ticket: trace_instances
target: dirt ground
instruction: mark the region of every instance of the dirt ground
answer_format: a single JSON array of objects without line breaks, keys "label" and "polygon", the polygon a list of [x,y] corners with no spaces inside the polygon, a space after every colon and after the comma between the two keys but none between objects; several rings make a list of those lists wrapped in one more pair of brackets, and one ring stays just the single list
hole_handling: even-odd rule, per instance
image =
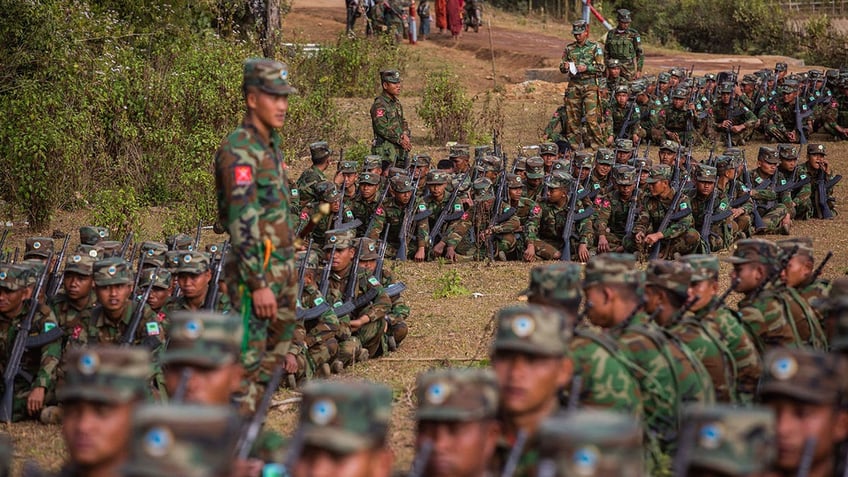
[{"label": "dirt ground", "polygon": [[[480,365],[487,358],[493,313],[499,308],[515,301],[526,284],[530,265],[521,263],[417,264],[407,262],[393,264],[397,274],[408,286],[405,298],[412,308],[409,335],[398,352],[384,358],[360,364],[339,379],[370,379],[388,383],[394,389],[396,400],[393,416],[391,444],[396,454],[396,468],[405,470],[412,460],[414,443],[413,390],[417,373],[433,367],[452,365]],[[503,96],[506,129],[503,141],[511,159],[519,145],[537,143],[550,115],[560,102],[563,85],[523,82],[525,68],[557,65],[563,44],[570,38],[566,25],[496,13],[491,15],[496,55],[497,82],[505,85]],[[440,35],[414,46],[402,46],[411,59],[402,100],[411,125],[416,151],[429,151],[437,160],[447,155],[443,145],[433,144],[415,111],[423,83],[420,78],[427,69],[448,66],[458,75],[459,84],[475,96],[492,87],[491,52],[488,48],[488,31],[464,34],[457,43]],[[295,0],[293,11],[286,19],[286,33],[295,42],[332,42],[344,28],[344,11],[339,0]],[[64,450],[58,427],[29,423],[4,426],[15,440],[19,460],[30,458],[53,470],[61,464]],[[843,206],[843,214],[830,221],[801,222],[793,227],[793,234],[814,236],[818,259],[832,249],[836,254],[823,273],[826,278],[835,278],[848,270],[848,235],[844,234],[848,210]],[[649,50],[648,71],[679,65],[689,67],[694,63],[696,72],[718,71],[740,63],[745,71],[773,65],[777,59],[672,53]],[[350,112],[355,137],[370,139],[370,124],[367,111],[372,100],[340,100],[341,106]],[[287,402],[271,411],[267,423],[269,428],[286,432],[291,430],[297,417],[297,405]],[[438,280],[451,270],[456,270],[462,285],[470,291],[468,296],[434,299],[434,292],[440,288]],[[837,172],[848,171],[848,144],[828,142],[829,157]],[[60,214],[50,230],[70,231],[90,219],[85,211],[72,214]],[[150,237],[154,236],[162,211],[151,211],[144,232]],[[16,223],[11,244],[21,246],[27,231]],[[759,144],[750,144],[744,148],[752,166]],[[279,403],[297,396],[292,391],[281,391],[274,399]],[[307,165],[302,158],[292,163],[294,176]],[[838,203],[845,204],[846,186],[837,188]],[[217,241],[221,238],[210,232],[204,234],[204,242]],[[722,287],[726,286],[729,267],[724,263]],[[696,160],[707,156],[707,151],[696,151]],[[811,141],[824,141],[824,137],[814,136]]]}]

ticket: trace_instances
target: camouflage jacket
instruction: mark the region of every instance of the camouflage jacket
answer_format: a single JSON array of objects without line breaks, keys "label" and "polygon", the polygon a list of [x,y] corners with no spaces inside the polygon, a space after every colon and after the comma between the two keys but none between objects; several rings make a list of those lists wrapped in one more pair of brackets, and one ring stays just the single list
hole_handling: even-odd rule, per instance
[{"label": "camouflage jacket", "polygon": [[523,196],[535,202],[540,206],[544,199],[543,194],[545,189],[543,181],[537,186],[532,188],[529,184],[525,184]]},{"label": "camouflage jacket", "polygon": [[582,84],[589,80],[594,80],[597,85],[597,80],[602,77],[605,70],[604,50],[596,43],[587,39],[582,46],[577,42],[573,42],[567,45],[563,52],[562,59],[559,68],[562,73],[569,73],[568,63],[573,62],[577,65],[586,66],[586,71],[571,75],[571,81],[569,81],[569,87],[579,84]]},{"label": "camouflage jacket", "polygon": [[[326,241],[325,234],[327,230],[336,228],[337,213],[332,213],[322,216],[309,235],[306,239],[311,238],[315,247],[322,248]],[[302,208],[298,221],[296,229],[298,231],[303,230],[310,221],[313,212],[321,203],[314,202]],[[355,215],[345,202],[342,217],[342,223],[346,223],[355,220]]]},{"label": "camouflage jacket", "polygon": [[[463,207],[458,197],[455,203],[449,205],[450,197],[446,192],[441,201],[437,201],[434,196],[429,195],[424,199],[424,203],[427,208],[432,213],[428,218],[428,224],[430,235],[435,236],[439,231],[434,230],[433,228],[440,215],[446,207],[451,207],[447,214],[452,215],[458,215],[461,217],[463,213]],[[442,225],[442,230],[446,236],[447,232],[452,223],[459,219],[455,219],[451,221],[446,220]]]},{"label": "camouflage jacket", "polygon": [[[65,330],[68,347],[83,347],[95,344],[118,344],[126,333],[136,307],[140,305],[133,300],[126,308],[120,320],[116,322],[107,318],[102,306],[96,306],[92,312],[91,318],[88,322],[75,325],[71,328]],[[132,345],[143,345],[153,350],[157,350],[166,338],[167,321],[163,314],[156,315],[148,305],[144,304],[144,308],[141,319],[136,330]]]},{"label": "camouflage jacket", "polygon": [[[468,212],[464,213],[461,219],[457,221],[449,228],[445,241],[446,245],[450,247],[457,247],[462,242],[469,244],[475,243],[478,248],[483,245],[479,243],[478,237],[476,235],[483,231],[483,229],[488,228],[492,220],[491,214],[484,214],[478,203],[475,203]],[[498,215],[501,219],[496,219],[496,223],[491,227],[494,235],[514,233],[520,229],[521,225],[520,220],[515,212],[514,213],[509,205],[502,203]],[[474,235],[472,243],[472,232]]]},{"label": "camouflage jacket", "polygon": [[[188,300],[185,296],[181,295],[168,300],[159,311],[167,316],[179,311],[198,311],[198,310],[190,307]],[[231,303],[229,297],[225,294],[219,292],[215,309],[216,312],[224,314],[229,313],[231,308]]]},{"label": "camouflage jacket", "polygon": [[687,124],[689,119],[693,119],[689,109],[686,107],[683,109],[677,109],[669,105],[659,111],[658,116],[658,127],[664,132],[673,132],[678,134],[681,140],[684,144],[684,134],[687,130]]},{"label": "camouflage jacket", "polygon": [[640,127],[649,134],[658,124],[658,109],[656,105],[649,100],[642,104],[638,104],[640,112]]},{"label": "camouflage jacket", "polygon": [[[403,205],[398,203],[393,196],[392,198],[387,198],[382,208],[378,208],[375,212],[375,218],[373,227],[368,232],[368,237],[377,240],[382,238],[384,227],[390,226],[387,241],[393,248],[397,249],[400,243],[400,231],[404,218],[408,204]],[[419,247],[426,247],[429,240],[429,226],[428,219],[424,218],[416,222],[411,219],[412,227],[407,237],[409,242]],[[427,208],[420,198],[412,197],[415,202],[413,213],[426,212]]]},{"label": "camouflage jacket", "polygon": [[96,305],[96,296],[93,289],[89,296],[88,305],[81,309],[77,309],[72,303],[65,293],[60,293],[50,298],[47,302],[60,326],[64,329],[77,323],[88,321],[92,311]]},{"label": "camouflage jacket", "polygon": [[[381,319],[390,313],[392,304],[382,285],[371,273],[361,268],[357,271],[356,284],[353,299],[369,292],[369,290],[374,289],[374,298],[365,305],[353,311],[347,321],[367,314],[372,322]],[[336,307],[341,306],[344,302],[344,295],[347,289],[351,266],[337,272],[331,272],[327,299]]]},{"label": "camouflage jacket", "polygon": [[[810,185],[811,192],[810,199],[812,207],[817,209],[819,198],[819,192],[817,184],[822,173],[821,169],[811,168],[807,162],[798,166],[799,168],[799,174],[808,174],[811,180]],[[834,189],[835,185],[826,189],[827,202],[830,209],[835,212],[836,202],[834,198]],[[827,181],[831,181],[836,175],[832,173],[827,173],[825,179]]]},{"label": "camouflage jacket", "polygon": [[520,225],[518,232],[522,233],[527,241],[538,240],[538,234],[541,210],[541,206],[531,199],[522,196],[517,203],[510,203],[510,206],[516,210],[515,216],[518,218]]},{"label": "camouflage jacket", "polygon": [[[539,462],[538,439],[536,435],[532,435],[528,437],[518,460],[515,470],[512,475],[514,477],[529,477],[537,475],[536,468]],[[507,436],[503,431],[500,437],[497,441],[494,454],[490,460],[489,471],[486,475],[500,475],[509,459],[517,439],[516,435]]]},{"label": "camouflage jacket", "polygon": [[605,45],[605,54],[608,59],[619,59],[631,69],[638,71],[642,70],[644,62],[644,56],[641,44],[641,40],[639,32],[631,28],[624,30],[620,30],[616,28],[607,33]]},{"label": "camouflage jacket", "polygon": [[742,319],[750,330],[758,349],[763,353],[766,349],[776,346],[799,347],[803,344],[797,339],[789,322],[791,318],[787,316],[781,301],[777,296],[777,290],[771,286],[767,286],[762,292],[755,296],[745,296],[738,302],[737,307]]},{"label": "camouflage jacket", "polygon": [[[539,239],[549,243],[560,249],[564,246],[563,238],[563,234],[567,219],[568,209],[568,200],[566,200],[564,205],[560,207],[550,202],[544,202],[540,204],[541,210],[539,230]],[[592,217],[588,217],[582,220],[574,222],[572,233],[572,238],[576,238],[578,244],[585,244],[591,247],[595,242]],[[578,201],[576,213],[581,213],[591,205],[586,198],[582,201]]]},{"label": "camouflage jacket", "polygon": [[300,200],[300,206],[308,204],[317,200],[314,190],[314,186],[320,182],[329,181],[325,174],[316,166],[314,165],[303,172],[297,180],[296,185]]},{"label": "camouflage jacket", "polygon": [[359,219],[362,223],[357,229],[356,236],[366,236],[368,226],[371,222],[372,217],[376,212],[378,208],[381,191],[378,190],[372,201],[368,202],[359,194],[349,203],[350,210],[351,210],[355,219]]},{"label": "camouflage jacket", "polygon": [[751,214],[753,209],[753,202],[750,198],[737,207],[733,207],[733,202],[746,194],[750,194],[751,190],[740,179],[735,181],[730,181],[722,188],[718,182],[716,187],[722,191],[727,198],[728,205],[734,208],[742,208],[746,214]]},{"label": "camouflage jacket", "polygon": [[403,107],[397,98],[391,98],[387,93],[383,92],[380,96],[376,97],[372,105],[370,112],[373,132],[378,145],[383,142],[388,142],[400,147],[401,137],[408,128],[404,118]]},{"label": "camouflage jacket", "polygon": [[[49,391],[54,388],[59,364],[62,356],[62,339],[57,339],[38,348],[25,349],[20,362],[20,369],[33,378],[31,384],[27,383],[30,389],[42,387]],[[28,314],[31,304],[31,300],[24,300],[20,312],[15,316],[9,317],[4,315],[0,316],[0,342],[3,367],[7,365],[21,324]],[[46,304],[39,303],[30,328],[29,336],[34,336],[51,331],[59,326],[54,314]],[[16,377],[15,382],[19,381]]]},{"label": "camouflage jacket", "polygon": [[[612,125],[614,137],[630,138],[634,135],[644,135],[645,131],[642,129],[640,120],[642,113],[640,106],[632,102],[628,102],[625,107],[621,107],[615,100],[610,103],[610,109],[613,125]],[[630,123],[624,131],[624,134],[621,134],[621,129],[628,117],[630,113]],[[630,109],[632,105],[632,114]]]},{"label": "camouflage jacket", "polygon": [[[341,340],[349,338],[350,334],[349,326],[347,330],[346,336],[341,328],[339,319],[331,307],[330,307],[316,319],[307,321],[303,323],[306,333],[304,343],[308,348],[317,343],[321,343],[329,339],[337,338]],[[303,292],[300,298],[302,308],[309,309],[321,305],[325,300],[320,291],[317,287],[311,284],[306,284],[303,288]]]},{"label": "camouflage jacket", "polygon": [[802,186],[792,190],[791,195],[793,202],[796,206],[804,206],[808,209],[811,205],[812,193],[812,178],[806,168],[806,164],[797,167],[791,172],[778,168],[778,177],[782,183],[791,183],[805,180],[809,178],[810,182]]},{"label": "camouflage jacket", "polygon": [[[792,199],[791,192],[787,190],[779,193],[774,190],[774,187],[786,184],[786,179],[780,178],[778,173],[774,177],[764,173],[761,169],[757,168],[750,175],[754,188],[750,192],[752,199],[757,207],[766,209],[768,211],[773,210],[779,203],[784,205],[790,212],[794,211],[794,206]],[[766,187],[762,186],[764,184],[771,184]],[[772,179],[777,182],[772,182]]]},{"label": "camouflage jacket", "polygon": [[[778,101],[769,106],[764,113],[762,117],[773,124],[780,132],[796,131],[795,101],[790,102]],[[806,110],[807,106],[805,101],[801,100],[801,109]]]},{"label": "camouflage jacket", "polygon": [[712,118],[715,125],[716,129],[723,132],[728,130],[719,125],[724,121],[730,119],[733,125],[739,125],[744,124],[749,128],[753,127],[757,122],[757,118],[751,110],[740,101],[736,103],[725,104],[720,101],[713,105],[712,110]]},{"label": "camouflage jacket", "polygon": [[558,107],[549,121],[545,129],[545,135],[548,141],[552,142],[565,141],[567,140],[568,133],[566,109],[565,105]]},{"label": "camouflage jacket", "polygon": [[[624,239],[627,218],[632,202],[629,200],[623,200],[619,191],[615,190],[604,198],[600,197],[595,200],[595,209],[596,213],[594,219],[595,230],[597,235],[611,235],[620,239]],[[639,217],[638,210],[636,217]],[[635,231],[635,222],[634,224],[634,233]]]},{"label": "camouflage jacket", "polygon": [[800,295],[796,289],[780,285],[776,290],[790,324],[796,337],[805,347],[823,351],[827,350],[827,339],[822,328],[821,321],[821,316],[811,308],[809,303]]},{"label": "camouflage jacket", "polygon": [[279,260],[289,260],[292,254],[293,234],[293,218],[290,214],[290,194],[284,158],[280,150],[281,136],[275,131],[271,131],[269,143],[264,143],[252,124],[246,122],[223,140],[215,156],[216,184],[219,222],[229,232],[232,258],[236,265],[238,276],[230,278],[235,282],[246,284],[251,291],[268,286],[264,258],[267,244],[271,246],[271,251]]},{"label": "camouflage jacket", "polygon": [[[714,218],[710,229],[711,233],[720,236],[727,247],[732,240],[730,229],[725,226],[732,216],[729,216],[722,220],[714,220],[719,213],[724,213],[730,209],[729,203],[723,191],[716,187],[715,192],[716,196],[713,205],[712,213]],[[692,209],[693,227],[700,233],[704,224],[710,199],[710,196],[703,196],[696,190],[691,198],[690,203]],[[701,239],[706,240],[706,236]]]},{"label": "camouflage jacket", "polygon": [[735,402],[735,384],[736,380],[735,369],[732,356],[722,341],[719,330],[716,324],[708,321],[699,321],[689,317],[683,317],[669,327],[669,332],[680,340],[701,362],[711,378],[716,395],[716,399],[720,402]]},{"label": "camouflage jacket", "polygon": [[[649,194],[643,195],[640,213],[635,228],[635,233],[643,233],[647,234],[657,232],[673,200],[675,192],[670,189],[665,197],[654,197]],[[694,226],[694,220],[691,214],[690,214],[676,221],[671,221],[668,226],[663,232],[664,239],[673,239],[685,233]],[[690,207],[689,203],[689,199],[684,193],[676,210],[683,211]]]}]

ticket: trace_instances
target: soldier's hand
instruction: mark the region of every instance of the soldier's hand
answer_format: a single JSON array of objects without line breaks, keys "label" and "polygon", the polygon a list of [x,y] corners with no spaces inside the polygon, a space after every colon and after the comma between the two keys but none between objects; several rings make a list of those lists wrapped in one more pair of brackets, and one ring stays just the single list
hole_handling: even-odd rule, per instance
[{"label": "soldier's hand", "polygon": [[660,232],[656,232],[645,236],[644,241],[646,245],[650,246],[654,244],[660,240],[664,237],[662,233]]},{"label": "soldier's hand", "polygon": [[259,319],[268,320],[275,318],[277,311],[277,303],[276,298],[273,292],[269,287],[255,289],[252,293],[253,308],[256,315]]},{"label": "soldier's hand", "polygon": [[421,262],[425,261],[426,257],[425,248],[423,247],[419,247],[416,252],[414,256],[414,260],[417,262]]},{"label": "soldier's hand", "polygon": [[43,407],[44,403],[45,391],[45,387],[35,387],[29,394],[27,400],[27,410],[30,415],[36,415]]},{"label": "soldier's hand", "polygon": [[433,254],[436,256],[442,256],[445,250],[446,245],[445,242],[441,241],[435,245],[433,249]]},{"label": "soldier's hand", "polygon": [[720,123],[720,127],[724,129],[727,129],[732,127],[732,121],[731,121],[727,119]]},{"label": "soldier's hand", "polygon": [[289,374],[295,374],[298,370],[298,365],[297,360],[294,354],[290,353],[286,353],[284,356],[284,364],[283,362],[284,370]]},{"label": "soldier's hand", "polygon": [[795,131],[794,130],[792,131],[788,131],[787,133],[787,137],[789,141],[789,142],[793,142],[797,141],[797,136]]},{"label": "soldier's hand", "polygon": [[636,244],[641,244],[645,239],[645,235],[643,232],[639,232],[635,234],[635,241],[638,243]]},{"label": "soldier's hand", "polygon": [[580,262],[585,263],[589,261],[590,257],[588,247],[586,244],[579,244],[577,254]]},{"label": "soldier's hand", "polygon": [[534,244],[530,243],[526,248],[523,255],[523,259],[528,262],[532,262],[536,260],[536,257],[535,248]]},{"label": "soldier's hand", "polygon": [[598,239],[598,245],[597,247],[598,253],[606,253],[610,251],[608,239],[603,235],[601,235]]},{"label": "soldier's hand", "polygon": [[732,218],[735,219],[742,215],[744,213],[744,209],[740,208],[733,208],[731,209],[732,213]]},{"label": "soldier's hand", "polygon": [[781,226],[786,228],[788,229],[791,225],[791,217],[789,213],[787,213],[781,221]]},{"label": "soldier's hand", "polygon": [[333,179],[333,183],[337,186],[341,186],[344,184],[345,180],[344,175],[339,171],[337,171]]},{"label": "soldier's hand", "polygon": [[447,247],[447,250],[445,254],[445,258],[453,262],[457,261],[456,260],[456,256],[455,247]]},{"label": "soldier's hand", "polygon": [[634,79],[638,79],[642,77],[642,72],[640,71],[636,71],[634,75]]},{"label": "soldier's hand", "polygon": [[411,143],[409,137],[405,134],[403,134],[400,139],[400,144],[403,149],[407,151],[411,150]]},{"label": "soldier's hand", "polygon": [[829,173],[829,163],[827,159],[822,159],[820,162],[822,170],[826,173]]}]

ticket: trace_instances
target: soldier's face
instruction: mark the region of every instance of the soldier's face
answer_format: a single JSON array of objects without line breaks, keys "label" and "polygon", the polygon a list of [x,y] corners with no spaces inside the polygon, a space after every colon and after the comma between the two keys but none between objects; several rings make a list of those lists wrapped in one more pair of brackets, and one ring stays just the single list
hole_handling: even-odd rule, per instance
[{"label": "soldier's face", "polygon": [[627,103],[628,97],[629,97],[627,93],[617,93],[615,96],[616,101],[618,105],[624,107]]},{"label": "soldier's face", "polygon": [[419,449],[425,439],[433,443],[433,449],[426,467],[425,475],[436,477],[471,476],[485,474],[486,467],[494,452],[500,428],[494,420],[465,422],[461,421],[423,421],[418,424],[417,443]]},{"label": "soldier's face", "polygon": [[362,196],[365,200],[370,200],[375,197],[378,187],[376,184],[372,185],[372,184],[360,184],[360,192]]},{"label": "soldier's face", "polygon": [[344,187],[348,187],[355,184],[359,175],[356,173],[344,173],[343,176],[344,183]]},{"label": "soldier's face", "polygon": [[166,366],[163,371],[167,390],[170,395],[174,394],[178,388],[183,375],[183,371],[186,367],[190,369],[190,373],[186,383],[185,402],[191,404],[216,405],[226,405],[230,403],[231,396],[239,390],[244,371],[240,363],[210,368],[175,364]]},{"label": "soldier's face", "polygon": [[650,183],[649,184],[650,191],[653,196],[661,196],[666,193],[669,187],[669,184],[667,180],[660,180],[656,182]]},{"label": "soldier's face", "polygon": [[742,293],[746,293],[755,290],[759,285],[761,281],[765,279],[765,274],[763,269],[755,263],[744,263],[740,264],[735,264],[730,275],[731,280],[738,279],[739,283],[736,290]]},{"label": "soldier's face", "polygon": [[717,280],[702,280],[691,285],[688,292],[688,299],[691,300],[696,296],[700,298],[692,304],[691,308],[692,311],[698,311],[706,306],[718,292],[718,284]]},{"label": "soldier's face", "polygon": [[16,314],[22,305],[22,302],[25,297],[26,291],[25,289],[15,290],[10,290],[6,288],[0,288],[0,313],[10,316]]},{"label": "soldier's face", "polygon": [[512,201],[518,201],[522,196],[523,189],[519,188],[510,188],[508,189],[509,199]]},{"label": "soldier's face", "polygon": [[794,171],[797,165],[798,159],[796,158],[787,159],[783,158],[785,159],[781,159],[780,165],[780,169],[791,172]]},{"label": "soldier's face", "polygon": [[412,191],[407,191],[405,192],[397,192],[395,193],[395,197],[399,204],[404,205],[408,204],[412,196]]},{"label": "soldier's face", "polygon": [[616,163],[621,164],[626,164],[632,156],[632,152],[631,151],[621,150],[617,150],[616,153]]},{"label": "soldier's face", "polygon": [[769,163],[763,160],[758,160],[758,167],[767,175],[773,175],[777,169],[778,165]]},{"label": "soldier's face", "polygon": [[340,199],[330,203],[330,209],[332,213],[338,213],[341,207],[341,198],[338,198]]},{"label": "soldier's face", "polygon": [[674,108],[679,110],[683,109],[686,101],[684,98],[673,98],[672,100],[672,104]]},{"label": "soldier's face", "polygon": [[93,278],[90,276],[86,276],[71,272],[66,272],[63,281],[63,286],[68,297],[72,300],[79,300],[89,296],[93,286]]},{"label": "soldier's face", "polygon": [[583,33],[578,33],[574,34],[574,36],[575,40],[579,43],[583,43],[584,42],[588,39],[589,35],[589,33],[588,29],[581,32]]},{"label": "soldier's face", "polygon": [[673,151],[666,149],[661,149],[658,153],[659,163],[673,166],[676,155]]},{"label": "soldier's face", "polygon": [[635,183],[633,184],[626,184],[628,185],[620,184],[617,185],[619,192],[622,198],[626,200],[630,198],[635,190]]},{"label": "soldier's face", "polygon": [[544,154],[540,156],[543,159],[546,170],[552,167],[553,163],[556,159],[556,154]]},{"label": "soldier's face", "polygon": [[444,196],[446,188],[446,184],[428,184],[428,188],[431,194],[432,195],[438,198],[440,198]]},{"label": "soldier's face", "polygon": [[784,92],[782,93],[783,101],[787,103],[794,101],[795,99],[796,92],[792,91],[793,92]]},{"label": "soldier's face", "polygon": [[401,83],[395,83],[383,82],[382,85],[383,89],[391,96],[395,97],[399,95],[401,91]]},{"label": "soldier's face", "polygon": [[189,299],[197,298],[202,296],[205,297],[211,277],[211,270],[206,271],[198,274],[186,273],[179,273],[177,277],[177,281],[184,296]]},{"label": "soldier's face", "polygon": [[499,383],[501,411],[507,415],[516,417],[537,414],[556,404],[556,394],[559,389],[567,385],[572,375],[573,365],[571,359],[508,351],[499,351],[492,356],[492,365]]},{"label": "soldier's face", "polygon": [[825,154],[812,154],[808,156],[808,163],[811,168],[816,170],[820,169],[825,159]]},{"label": "soldier's face", "polygon": [[696,181],[696,186],[699,194],[703,196],[707,196],[711,194],[715,188],[715,182],[700,181]]},{"label": "soldier's face", "polygon": [[268,94],[255,90],[247,94],[247,104],[249,109],[255,117],[260,122],[268,129],[276,128],[280,128],[284,125],[288,106],[288,96],[281,96]]},{"label": "soldier's face", "polygon": [[337,250],[333,257],[332,270],[335,271],[339,271],[347,267],[351,263],[356,251],[354,247],[349,247],[342,250]]},{"label": "soldier's face", "polygon": [[721,95],[721,102],[724,104],[729,104],[731,99],[731,93],[727,92],[722,92]]},{"label": "soldier's face", "polygon": [[82,401],[65,403],[62,427],[62,432],[71,462],[85,469],[107,469],[121,463],[126,459],[132,419],[133,404],[111,404]]},{"label": "soldier's face", "polygon": [[782,473],[796,472],[800,464],[806,440],[810,438],[816,438],[815,450],[813,454],[813,468],[829,459],[834,457],[835,444],[845,439],[848,434],[848,415],[844,412],[837,411],[833,404],[813,404],[782,397],[770,400],[765,404],[775,410],[778,451],[775,465]]},{"label": "soldier's face", "polygon": [[555,203],[562,201],[565,197],[565,190],[562,188],[550,188],[548,191],[548,202]]},{"label": "soldier's face", "polygon": [[618,78],[620,75],[621,71],[620,67],[616,66],[614,66],[608,68],[609,77],[615,79],[613,78]]},{"label": "soldier's face", "polygon": [[365,450],[348,454],[339,454],[314,446],[306,446],[293,469],[293,477],[388,477],[391,473],[393,462],[393,456],[390,450],[382,448],[371,450]]},{"label": "soldier's face", "polygon": [[172,293],[169,288],[162,288],[154,287],[151,291],[147,303],[154,310],[160,310]]},{"label": "soldier's face", "polygon": [[116,285],[96,286],[95,291],[97,297],[98,303],[102,305],[105,310],[111,312],[117,312],[122,310],[126,305],[130,295],[132,286],[129,284],[114,284]]},{"label": "soldier's face", "polygon": [[804,255],[796,254],[789,261],[786,267],[781,273],[781,277],[788,286],[793,288],[797,287],[806,281],[811,275],[813,271],[813,262],[808,256]]}]

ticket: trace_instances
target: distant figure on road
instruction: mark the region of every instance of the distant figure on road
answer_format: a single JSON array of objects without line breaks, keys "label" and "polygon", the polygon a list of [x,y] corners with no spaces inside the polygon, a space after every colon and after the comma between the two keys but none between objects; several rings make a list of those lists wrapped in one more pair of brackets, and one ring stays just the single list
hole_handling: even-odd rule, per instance
[{"label": "distant figure on road", "polygon": [[462,20],[461,13],[463,10],[464,4],[464,0],[447,0],[447,24],[454,40],[458,38],[462,28]]}]

